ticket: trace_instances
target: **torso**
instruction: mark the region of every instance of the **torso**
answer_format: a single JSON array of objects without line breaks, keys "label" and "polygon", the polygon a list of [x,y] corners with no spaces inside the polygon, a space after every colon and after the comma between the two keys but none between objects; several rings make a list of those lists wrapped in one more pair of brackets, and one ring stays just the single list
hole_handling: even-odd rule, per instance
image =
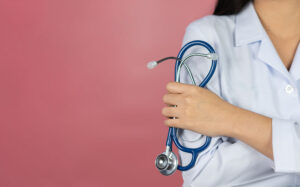
[{"label": "torso", "polygon": [[[241,15],[239,20],[240,30],[236,30],[237,26],[237,21],[235,16],[208,16],[192,23],[187,30],[184,43],[194,40],[203,40],[213,45],[219,57],[217,68],[218,70],[208,84],[207,88],[221,97],[228,102],[239,107],[273,118],[300,121],[300,49],[295,50],[299,45],[293,41],[289,41],[268,37],[265,33],[258,31],[260,28],[257,22],[247,22],[249,17],[249,12]],[[184,186],[225,186],[226,183],[229,186],[283,186],[300,184],[300,176],[286,173],[282,174],[274,172],[273,163],[269,159],[238,140],[233,140],[222,137],[223,143],[216,142],[221,137],[213,137],[211,146],[218,146],[218,150],[210,147],[211,152],[206,155],[199,158],[199,162],[190,170],[183,173],[184,181]],[[203,144],[204,136],[185,130],[180,136],[184,146],[189,147],[197,147]],[[200,62],[195,59],[188,62],[192,72],[196,74],[196,82],[200,84],[207,72],[211,64]],[[190,159],[188,154],[181,153],[183,165],[188,163]],[[293,62],[289,73],[281,61],[287,64]],[[181,75],[185,83],[188,83],[187,73]],[[293,86],[293,91],[288,90]],[[295,60],[293,58],[296,50]]]}]

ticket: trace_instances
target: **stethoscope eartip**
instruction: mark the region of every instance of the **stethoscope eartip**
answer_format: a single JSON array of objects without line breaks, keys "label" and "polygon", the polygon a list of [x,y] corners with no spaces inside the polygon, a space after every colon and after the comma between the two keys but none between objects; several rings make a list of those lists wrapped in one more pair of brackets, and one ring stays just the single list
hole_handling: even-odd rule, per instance
[{"label": "stethoscope eartip", "polygon": [[148,69],[152,69],[156,67],[158,65],[157,61],[152,61],[148,63],[147,66]]}]

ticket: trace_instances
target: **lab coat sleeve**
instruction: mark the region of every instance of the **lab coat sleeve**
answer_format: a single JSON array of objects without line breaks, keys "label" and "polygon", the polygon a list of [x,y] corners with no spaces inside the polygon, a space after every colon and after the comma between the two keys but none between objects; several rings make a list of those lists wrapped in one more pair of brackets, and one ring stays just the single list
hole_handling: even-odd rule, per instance
[{"label": "lab coat sleeve", "polygon": [[[211,143],[207,149],[200,153],[198,157],[197,156],[196,166],[189,170],[183,173],[184,180],[188,180],[191,178],[185,176],[194,174],[196,171],[199,172],[199,168],[203,168],[208,162],[211,158],[212,154],[217,148],[219,144],[223,142],[226,137],[213,137]],[[211,60],[206,58],[196,56],[198,57],[193,57],[186,61],[187,65],[189,66],[194,77],[197,87],[205,77],[209,70],[211,65]],[[182,145],[186,147],[193,148],[199,147],[204,144],[207,137],[203,135],[189,130],[178,129],[178,138]],[[199,30],[199,22],[192,22],[187,28],[184,37],[183,41],[182,46],[191,41],[196,40],[202,40],[207,42],[216,50],[214,43],[210,40],[210,36],[202,33],[209,33],[210,31]],[[209,90],[220,96],[219,66],[217,64],[216,70],[210,81],[208,83],[206,87]],[[187,71],[183,65],[180,74],[180,83],[192,84],[192,82]],[[188,50],[185,54],[185,56],[191,53],[208,53],[208,50],[203,47],[199,46],[194,46]],[[190,154],[179,151],[180,156],[182,165],[186,165],[190,162],[191,156]],[[202,22],[206,19],[202,19],[201,22]],[[205,28],[209,29],[208,27]]]},{"label": "lab coat sleeve", "polygon": [[277,172],[289,172],[293,173],[295,172],[300,173],[300,126],[299,122],[292,121],[279,119],[272,119],[272,141],[273,151],[275,170]]},{"label": "lab coat sleeve", "polygon": [[[225,186],[234,186],[238,184],[249,182],[254,179],[259,180],[267,180],[269,176],[273,176],[274,170],[278,173],[277,175],[278,179],[286,173],[300,173],[300,128],[298,122],[272,118],[272,137],[274,161],[270,159],[246,144],[238,140],[233,142],[229,141],[225,141],[218,145],[217,150],[205,157],[210,156],[208,164],[206,164],[204,169],[196,165],[198,171],[185,176],[189,179],[191,175],[193,177],[191,184],[201,184],[204,186],[218,186],[221,184]],[[210,177],[214,173],[219,173],[214,176],[214,180],[201,181],[196,177],[201,174],[201,179]]]}]

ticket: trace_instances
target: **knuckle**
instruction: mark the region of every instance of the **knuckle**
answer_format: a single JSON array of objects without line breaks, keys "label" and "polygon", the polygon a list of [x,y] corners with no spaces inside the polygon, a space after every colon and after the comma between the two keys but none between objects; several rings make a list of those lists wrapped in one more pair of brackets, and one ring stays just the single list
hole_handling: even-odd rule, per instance
[{"label": "knuckle", "polygon": [[197,93],[198,89],[198,88],[194,86],[192,87],[191,88],[191,92],[193,93]]},{"label": "knuckle", "polygon": [[191,103],[192,101],[192,96],[188,95],[187,96],[186,95],[184,99],[186,103]]},{"label": "knuckle", "polygon": [[170,82],[166,84],[166,89],[170,89],[171,88],[171,84],[173,83]]}]

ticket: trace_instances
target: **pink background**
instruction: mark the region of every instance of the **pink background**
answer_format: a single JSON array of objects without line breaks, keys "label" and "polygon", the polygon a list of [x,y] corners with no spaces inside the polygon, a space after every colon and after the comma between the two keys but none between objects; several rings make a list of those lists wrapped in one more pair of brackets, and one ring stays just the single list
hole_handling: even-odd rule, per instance
[{"label": "pink background", "polygon": [[160,114],[163,106],[162,97],[166,92],[165,85],[173,79],[174,64],[172,62],[163,64],[158,68],[151,71],[146,69],[146,62],[167,56],[176,55],[181,45],[186,26],[192,21],[212,12],[215,1],[203,0],[176,1],[171,0],[27,0],[0,0],[0,187],[83,187],[116,186],[181,186],[182,182],[180,171],[168,178],[159,174],[154,165],[155,156],[164,150],[167,128],[163,123],[164,117]]}]

